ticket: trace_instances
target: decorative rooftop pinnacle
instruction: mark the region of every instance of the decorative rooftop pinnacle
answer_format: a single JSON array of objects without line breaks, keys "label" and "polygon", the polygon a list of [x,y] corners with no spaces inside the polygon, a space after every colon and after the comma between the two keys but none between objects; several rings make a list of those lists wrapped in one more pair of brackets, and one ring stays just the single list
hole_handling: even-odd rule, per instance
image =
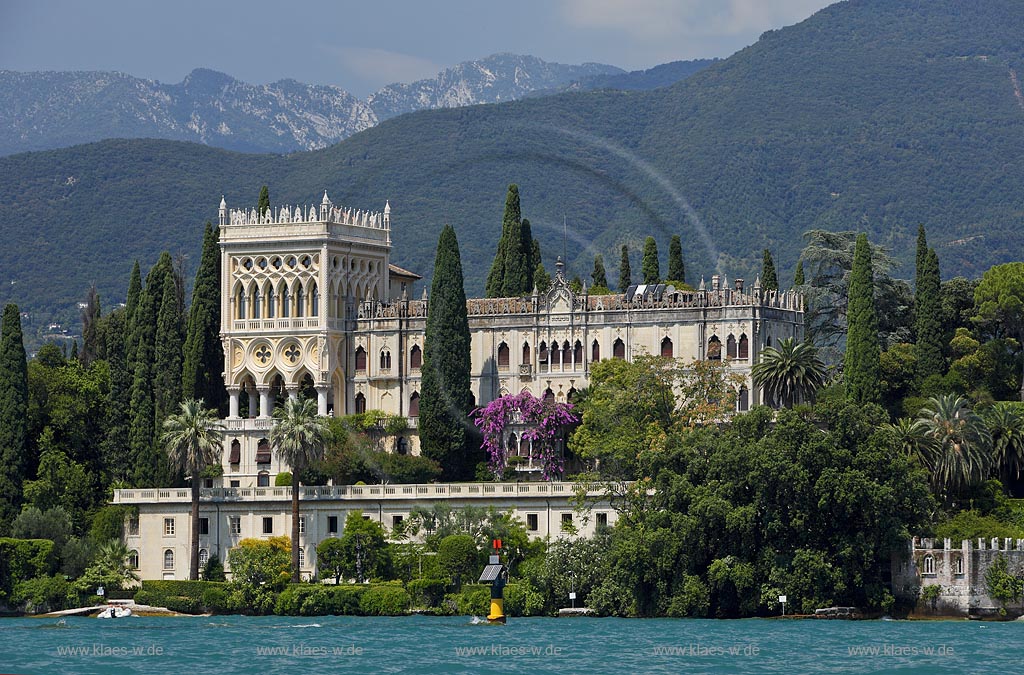
[{"label": "decorative rooftop pinnacle", "polygon": [[227,207],[226,201],[224,195],[222,195],[222,197],[219,208],[222,210],[226,209]]},{"label": "decorative rooftop pinnacle", "polygon": [[331,203],[327,193],[327,190],[325,189],[323,198],[321,204],[324,205],[330,205]]},{"label": "decorative rooftop pinnacle", "polygon": [[385,214],[390,214],[391,209],[390,207],[389,200],[386,200],[386,203],[383,212]]}]

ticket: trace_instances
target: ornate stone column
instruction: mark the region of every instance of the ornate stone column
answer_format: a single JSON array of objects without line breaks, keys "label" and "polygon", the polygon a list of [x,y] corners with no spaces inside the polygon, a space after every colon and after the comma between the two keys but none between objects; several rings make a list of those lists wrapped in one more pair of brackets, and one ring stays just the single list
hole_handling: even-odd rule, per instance
[{"label": "ornate stone column", "polygon": [[259,418],[270,418],[272,414],[271,388],[267,387],[258,388],[259,396]]},{"label": "ornate stone column", "polygon": [[330,387],[322,386],[324,387],[316,387],[318,407],[318,415],[325,416],[328,414],[328,396],[331,391]]},{"label": "ornate stone column", "polygon": [[229,398],[229,412],[228,417],[232,419],[238,418],[239,414],[239,404],[240,388],[228,388]]}]

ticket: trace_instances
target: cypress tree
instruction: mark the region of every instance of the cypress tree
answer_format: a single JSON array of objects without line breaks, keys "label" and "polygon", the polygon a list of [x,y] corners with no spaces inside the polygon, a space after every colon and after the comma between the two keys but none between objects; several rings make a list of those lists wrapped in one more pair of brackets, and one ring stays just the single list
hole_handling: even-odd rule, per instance
[{"label": "cypress tree", "polygon": [[942,376],[945,371],[945,361],[943,353],[941,314],[941,283],[938,257],[933,248],[927,252],[924,264],[918,274],[917,285],[915,293],[915,331],[916,335],[915,352],[917,359],[917,375],[919,384],[932,375]]},{"label": "cypress tree", "polygon": [[526,282],[519,295],[525,295],[530,293],[534,285],[534,272],[538,263],[539,253],[539,244],[532,238],[532,229],[529,219],[523,218],[521,224],[521,238],[524,250],[525,262],[525,268],[527,272]]},{"label": "cypress tree", "polygon": [[107,470],[115,480],[127,480],[131,477],[133,469],[130,459],[128,442],[131,428],[131,400],[133,373],[128,369],[125,356],[125,310],[116,310],[109,315],[108,322],[107,358],[110,372],[110,385],[106,418],[106,434],[102,446],[103,460]]},{"label": "cypress tree", "polygon": [[0,326],[0,534],[9,534],[11,523],[20,511],[22,500],[22,488],[28,463],[28,386],[26,352],[24,348],[19,307],[14,304],[7,304],[4,309]]},{"label": "cypress tree", "polygon": [[257,207],[258,214],[262,216],[270,209],[270,205],[269,190],[267,185],[263,185],[260,190]]},{"label": "cypress tree", "polygon": [[135,334],[136,316],[142,291],[140,263],[136,260],[133,266],[127,292],[124,320],[125,340],[125,356],[128,369],[133,372],[136,352],[135,343]]},{"label": "cypress tree", "polygon": [[72,342],[69,358],[69,360],[78,361],[79,359],[79,353],[77,339],[73,339]]},{"label": "cypress tree", "polygon": [[880,348],[878,340],[878,325],[873,294],[874,285],[871,253],[866,233],[857,237],[848,291],[848,330],[846,350],[844,358],[844,375],[847,398],[859,404],[877,402],[879,397]]},{"label": "cypress tree", "polygon": [[763,267],[761,279],[762,291],[778,290],[779,287],[777,275],[773,259],[769,249],[764,249],[763,254]]},{"label": "cypress tree", "polygon": [[100,300],[95,284],[92,284],[87,294],[86,307],[81,311],[83,345],[81,355],[81,362],[87,367],[98,358],[104,358],[104,349],[100,326],[101,313]]},{"label": "cypress tree", "polygon": [[[526,288],[527,278],[527,272],[526,265],[530,256],[527,251],[532,250],[532,241],[524,241],[521,221],[518,218],[508,224],[507,235],[505,246],[504,278],[501,295],[503,297],[516,297],[530,292],[531,288]],[[519,210],[518,191],[515,197],[515,215],[518,216]],[[508,209],[506,209],[506,217],[508,217]]]},{"label": "cypress tree", "polygon": [[141,295],[137,311],[137,324],[135,333],[136,353],[131,390],[130,405],[131,420],[128,440],[133,470],[133,483],[138,487],[152,487],[156,485],[160,471],[157,455],[154,451],[155,417],[152,385],[154,345],[156,331],[154,302],[148,288]]},{"label": "cypress tree", "polygon": [[607,288],[608,286],[602,254],[596,254],[594,262],[594,268],[591,274],[594,287],[600,287]]},{"label": "cypress tree", "polygon": [[419,428],[422,455],[438,462],[443,467],[443,480],[458,480],[472,477],[475,466],[475,453],[470,453],[469,415],[472,399],[470,384],[470,338],[459,248],[454,228],[445,224],[439,239],[428,306],[423,357]]},{"label": "cypress tree", "polygon": [[685,283],[685,266],[682,255],[681,238],[677,235],[673,235],[670,241],[668,265],[668,275],[667,279],[678,282]]},{"label": "cypress tree", "polygon": [[802,260],[798,260],[798,261],[794,277],[794,286],[803,286],[805,283],[805,277]]},{"label": "cypress tree", "polygon": [[645,240],[642,262],[642,273],[645,284],[656,284],[660,283],[660,272],[657,245],[655,240],[652,236],[648,236]]},{"label": "cypress tree", "polygon": [[[517,261],[522,254],[522,236],[520,200],[518,186],[514,184],[510,184],[507,192],[503,217],[501,234],[493,263],[486,282],[485,292],[487,297],[500,297],[505,293],[507,288],[511,288],[506,280],[509,273],[507,267],[510,257]],[[518,242],[515,247],[510,246],[510,240],[514,235]],[[516,273],[520,275],[519,282],[523,275],[516,262]]]},{"label": "cypress tree", "polygon": [[201,399],[209,406],[222,414],[226,413],[223,374],[224,367],[223,354],[219,337],[220,325],[220,293],[219,288],[220,260],[217,230],[208,222],[205,229],[202,253],[194,284],[185,345],[182,381],[182,394],[184,398]]},{"label": "cypress tree", "polygon": [[923,271],[927,263],[927,259],[929,250],[927,244],[926,231],[924,225],[919,223],[916,245],[915,272],[915,289],[920,286],[922,278]]},{"label": "cypress tree", "polygon": [[624,293],[631,284],[631,272],[628,245],[624,244],[621,249],[620,265],[619,272],[619,290]]},{"label": "cypress tree", "polygon": [[154,432],[161,430],[165,418],[176,411],[181,399],[182,386],[181,377],[183,370],[182,361],[183,341],[181,316],[179,309],[176,285],[172,282],[163,284],[163,295],[158,315],[154,345],[153,391],[154,399]]}]

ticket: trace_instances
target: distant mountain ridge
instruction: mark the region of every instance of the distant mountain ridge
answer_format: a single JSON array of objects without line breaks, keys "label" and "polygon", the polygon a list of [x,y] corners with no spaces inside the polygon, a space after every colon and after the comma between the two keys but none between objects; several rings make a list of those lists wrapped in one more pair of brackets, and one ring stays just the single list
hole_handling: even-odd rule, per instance
[{"label": "distant mountain ridge", "polygon": [[0,118],[9,121],[0,128],[0,154],[57,148],[110,138],[157,138],[190,141],[236,151],[281,153],[324,148],[391,117],[419,110],[511,101],[533,91],[554,89],[591,77],[624,74],[622,68],[601,64],[565,65],[514,54],[496,54],[483,59],[462,63],[440,72],[437,77],[408,84],[392,83],[363,100],[336,86],[307,84],[288,79],[261,85],[249,84],[209,69],[195,69],[179,84],[166,84],[115,72],[20,72],[0,70]]}]

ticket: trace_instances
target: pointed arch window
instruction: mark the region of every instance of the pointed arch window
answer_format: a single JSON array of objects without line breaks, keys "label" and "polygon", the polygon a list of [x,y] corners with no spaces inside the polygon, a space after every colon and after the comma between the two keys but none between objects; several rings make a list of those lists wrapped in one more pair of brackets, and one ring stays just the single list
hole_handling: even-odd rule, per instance
[{"label": "pointed arch window", "polygon": [[712,336],[708,341],[707,358],[709,360],[721,360],[722,356],[722,347],[720,339],[716,336]]},{"label": "pointed arch window", "polygon": [[418,392],[413,392],[410,398],[409,407],[409,417],[419,417],[420,396]]},{"label": "pointed arch window", "polygon": [[575,368],[582,368],[584,360],[583,351],[583,344],[578,340],[574,343],[573,350],[573,359]]},{"label": "pointed arch window", "polygon": [[319,316],[319,308],[320,300],[317,283],[314,281],[311,287],[311,292],[310,296],[311,300],[311,307],[310,316],[314,317]]},{"label": "pointed arch window", "polygon": [[744,360],[749,358],[749,342],[748,338],[746,334],[741,334],[739,340],[737,357]]},{"label": "pointed arch window", "polygon": [[358,346],[355,352],[355,371],[358,373],[365,373],[366,369],[366,350],[362,346]]},{"label": "pointed arch window", "polygon": [[522,363],[527,365],[532,363],[531,358],[531,350],[530,345],[526,342],[524,342],[522,350]]},{"label": "pointed arch window", "polygon": [[252,292],[252,318],[257,319],[262,319],[262,296],[258,288],[254,286]]},{"label": "pointed arch window", "polygon": [[613,358],[624,359],[625,357],[625,347],[624,343],[621,338],[617,338],[613,344]]},{"label": "pointed arch window", "polygon": [[596,338],[592,343],[592,350],[591,363],[598,363],[600,360],[600,344]]},{"label": "pointed arch window", "polygon": [[745,412],[749,410],[749,390],[744,386],[740,388],[737,400],[737,410],[740,412]]},{"label": "pointed arch window", "polygon": [[237,319],[246,319],[246,312],[247,298],[244,287],[239,285],[236,295],[236,313]]},{"label": "pointed arch window", "polygon": [[294,317],[301,317],[305,316],[305,311],[306,293],[301,284],[298,284],[294,306]]},{"label": "pointed arch window", "polygon": [[548,387],[543,394],[543,403],[553,403],[555,400],[555,395],[553,391]]},{"label": "pointed arch window", "polygon": [[561,364],[563,370],[571,364],[572,354],[571,347],[568,341],[564,341],[562,347],[560,360]]},{"label": "pointed arch window", "polygon": [[549,365],[549,356],[546,342],[542,341],[539,346],[538,351],[539,368],[541,372],[547,372]]},{"label": "pointed arch window", "polygon": [[733,359],[737,358],[737,343],[735,337],[731,334],[727,336],[726,347],[726,353],[727,357]]},{"label": "pointed arch window", "polygon": [[264,291],[265,301],[265,309],[267,318],[276,318],[276,305],[273,287],[268,283],[265,287]]},{"label": "pointed arch window", "polygon": [[391,367],[391,354],[390,350],[381,350],[380,357],[380,367],[382,371],[390,371]]},{"label": "pointed arch window", "polygon": [[422,366],[422,349],[417,345],[413,345],[410,351],[410,370],[419,370]]},{"label": "pointed arch window", "polygon": [[361,414],[366,412],[366,399],[363,393],[357,393],[355,397],[355,410],[356,414]]},{"label": "pointed arch window", "polygon": [[510,351],[508,346],[505,342],[501,342],[498,346],[497,355],[497,363],[499,370],[508,370],[510,361]]},{"label": "pointed arch window", "polygon": [[291,316],[291,299],[292,301],[290,290],[286,284],[282,284],[280,288],[280,292],[279,294],[281,306],[281,310],[280,314],[282,318],[287,318]]},{"label": "pointed arch window", "polygon": [[661,342],[660,353],[662,357],[667,358],[674,358],[674,348],[672,340],[666,336]]},{"label": "pointed arch window", "polygon": [[923,563],[923,574],[935,574],[935,562],[934,557],[930,554],[924,556]]}]

